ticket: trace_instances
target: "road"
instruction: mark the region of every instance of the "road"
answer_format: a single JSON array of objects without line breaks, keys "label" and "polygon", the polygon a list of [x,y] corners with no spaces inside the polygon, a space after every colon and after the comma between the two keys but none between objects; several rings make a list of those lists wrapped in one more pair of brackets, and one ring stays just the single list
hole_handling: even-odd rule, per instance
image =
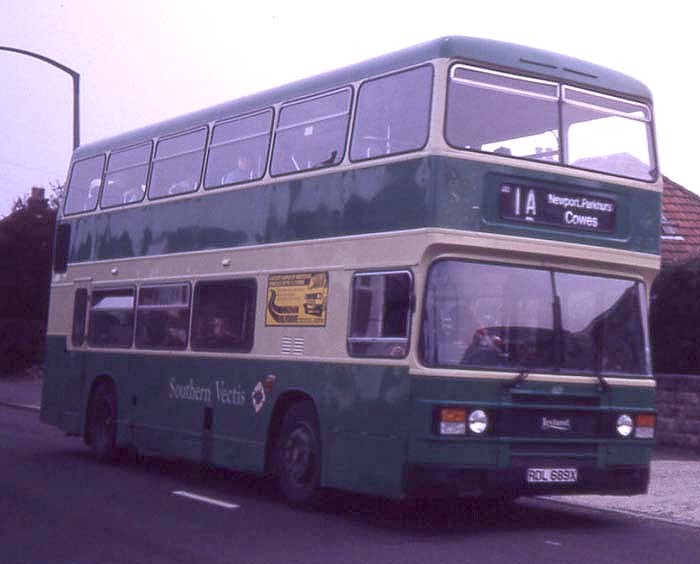
[{"label": "road", "polygon": [[306,513],[290,510],[278,497],[269,481],[236,473],[157,459],[131,459],[114,466],[97,464],[81,442],[39,422],[37,413],[0,406],[0,560],[3,564],[242,563],[328,564],[355,563],[409,564],[506,563],[696,563],[700,552],[700,529],[537,499],[518,501],[509,511],[487,511],[482,507],[466,504],[401,503],[347,494],[337,494],[322,512]]}]

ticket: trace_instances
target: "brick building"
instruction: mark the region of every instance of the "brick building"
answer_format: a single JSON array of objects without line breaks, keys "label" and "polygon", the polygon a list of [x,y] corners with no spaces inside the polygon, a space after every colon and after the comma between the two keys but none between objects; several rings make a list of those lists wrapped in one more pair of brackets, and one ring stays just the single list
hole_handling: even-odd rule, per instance
[{"label": "brick building", "polygon": [[694,193],[669,179],[664,177],[661,237],[661,258],[664,265],[682,261],[693,255],[700,254],[700,196]]},{"label": "brick building", "polygon": [[[657,441],[661,444],[700,451],[700,377],[696,375],[657,374],[657,407],[658,411],[657,434]],[[662,269],[671,267],[675,264],[700,254],[700,196],[683,187],[667,178],[664,178],[661,236],[661,249]]]}]

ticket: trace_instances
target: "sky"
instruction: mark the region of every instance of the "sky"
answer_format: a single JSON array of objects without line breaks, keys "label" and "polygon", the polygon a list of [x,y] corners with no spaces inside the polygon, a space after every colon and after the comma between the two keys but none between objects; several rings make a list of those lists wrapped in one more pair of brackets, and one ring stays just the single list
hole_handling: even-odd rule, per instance
[{"label": "sky", "polygon": [[[265,1],[181,0],[0,0],[0,45],[41,53],[81,73],[80,126],[81,143],[86,143],[446,35],[461,35],[501,40],[558,52],[618,70],[644,82],[653,92],[661,171],[670,179],[700,194],[700,169],[692,153],[700,123],[700,112],[696,109],[700,78],[694,58],[700,50],[697,19],[691,2],[670,0],[664,2],[511,0],[450,2],[439,0],[406,2],[356,0],[340,3],[310,0]],[[0,217],[7,215],[16,196],[28,193],[32,187],[64,182],[72,149],[72,84],[69,75],[28,57],[0,51]]]}]

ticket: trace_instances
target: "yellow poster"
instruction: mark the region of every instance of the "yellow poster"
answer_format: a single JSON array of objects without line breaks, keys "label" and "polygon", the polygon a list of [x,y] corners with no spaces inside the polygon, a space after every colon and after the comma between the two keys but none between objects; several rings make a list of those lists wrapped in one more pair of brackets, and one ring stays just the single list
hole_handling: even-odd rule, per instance
[{"label": "yellow poster", "polygon": [[269,276],[268,281],[266,319],[266,326],[325,326],[328,289],[328,274],[324,272],[316,273],[275,274]]}]

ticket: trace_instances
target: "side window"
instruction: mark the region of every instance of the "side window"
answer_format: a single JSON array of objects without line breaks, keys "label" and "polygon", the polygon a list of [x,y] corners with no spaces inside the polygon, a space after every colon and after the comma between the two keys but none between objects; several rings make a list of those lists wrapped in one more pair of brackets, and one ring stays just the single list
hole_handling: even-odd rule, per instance
[{"label": "side window", "polygon": [[134,288],[121,288],[119,289],[97,290],[93,291],[91,302],[88,335],[88,344],[97,347],[120,347],[127,348],[131,346],[133,338],[134,320]]},{"label": "side window", "polygon": [[343,160],[348,127],[352,94],[352,90],[348,88],[341,91],[316,97],[308,100],[288,104],[282,107],[279,115],[271,166],[271,175],[278,175],[337,165]]},{"label": "side window", "polygon": [[64,211],[66,215],[74,214],[87,211],[92,211],[96,208],[102,181],[105,158],[104,154],[98,156],[75,162],[72,167],[68,187]]},{"label": "side window", "polygon": [[157,144],[153,164],[149,192],[149,198],[159,198],[179,194],[196,191],[199,185],[202,171],[207,128],[202,128],[198,130],[161,139]]},{"label": "side window", "polygon": [[255,115],[218,123],[214,126],[209,151],[205,181],[205,188],[213,188],[260,179],[264,175],[270,142],[273,112],[269,110]]},{"label": "side window", "polygon": [[254,332],[256,289],[256,280],[244,279],[234,280],[200,282],[195,286],[192,329],[192,348],[202,350],[247,352],[252,349]]},{"label": "side window", "polygon": [[105,179],[105,184],[101,199],[101,207],[106,208],[140,201],[144,198],[147,180],[149,161],[151,156],[152,144],[151,142],[128,149],[114,152],[109,157]]},{"label": "side window", "polygon": [[83,344],[85,336],[85,328],[87,316],[87,310],[88,296],[87,289],[81,288],[76,290],[74,298],[73,320],[72,335],[72,345],[78,347]]},{"label": "side window", "polygon": [[348,343],[349,352],[353,356],[391,357],[403,357],[407,355],[411,313],[412,275],[406,271],[394,272],[362,273],[354,276],[352,285],[350,329]]},{"label": "side window", "polygon": [[166,284],[158,286],[142,286],[139,293],[137,312],[135,345],[140,348],[184,350],[187,346],[190,311],[190,284]]},{"label": "side window", "polygon": [[432,66],[424,66],[415,69],[368,81],[362,84],[359,91],[350,155],[351,161],[357,161],[420,149],[426,145],[428,139],[433,75]]}]

